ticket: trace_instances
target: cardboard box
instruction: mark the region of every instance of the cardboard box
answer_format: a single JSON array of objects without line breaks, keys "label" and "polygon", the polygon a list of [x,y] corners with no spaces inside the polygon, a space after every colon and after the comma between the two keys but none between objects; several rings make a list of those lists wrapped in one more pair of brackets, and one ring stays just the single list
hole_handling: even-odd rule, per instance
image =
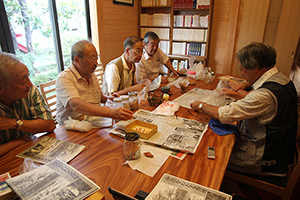
[{"label": "cardboard box", "polygon": [[136,120],[125,126],[125,133],[134,132],[139,134],[141,138],[145,139],[149,139],[153,134],[157,132],[157,125],[145,122],[138,120]]}]

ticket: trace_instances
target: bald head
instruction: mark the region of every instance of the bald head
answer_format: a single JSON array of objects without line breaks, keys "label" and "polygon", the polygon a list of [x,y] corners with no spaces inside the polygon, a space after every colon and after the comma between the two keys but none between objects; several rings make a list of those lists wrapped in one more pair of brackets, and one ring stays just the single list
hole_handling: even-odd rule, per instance
[{"label": "bald head", "polygon": [[3,52],[1,53],[0,54],[0,86],[7,88],[9,87],[9,84],[12,78],[12,73],[10,72],[14,71],[17,65],[17,64],[21,62],[15,55],[10,53]]},{"label": "bald head", "polygon": [[91,41],[87,40],[80,40],[76,42],[72,45],[71,52],[71,60],[74,61],[75,57],[75,56],[82,57],[84,56],[84,51],[88,45],[93,45]]}]

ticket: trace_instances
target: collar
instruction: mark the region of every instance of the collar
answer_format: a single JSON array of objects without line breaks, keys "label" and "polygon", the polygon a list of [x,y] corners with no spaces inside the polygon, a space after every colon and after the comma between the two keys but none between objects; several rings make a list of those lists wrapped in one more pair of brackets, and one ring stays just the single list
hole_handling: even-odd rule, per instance
[{"label": "collar", "polygon": [[150,54],[149,56],[145,49],[144,48],[143,52],[144,50],[143,58],[144,56],[145,60],[147,60],[151,58]]},{"label": "collar", "polygon": [[278,72],[280,71],[275,67],[272,68],[267,71],[261,76],[260,77],[252,86],[254,90],[258,89],[265,81]]},{"label": "collar", "polygon": [[77,80],[83,79],[84,80],[85,80],[80,74],[77,69],[71,61],[71,65],[69,67],[72,72],[75,76]]},{"label": "collar", "polygon": [[125,69],[129,71],[133,71],[134,70],[134,66],[133,63],[130,70],[125,59],[124,54],[122,56],[122,61],[124,68]]}]

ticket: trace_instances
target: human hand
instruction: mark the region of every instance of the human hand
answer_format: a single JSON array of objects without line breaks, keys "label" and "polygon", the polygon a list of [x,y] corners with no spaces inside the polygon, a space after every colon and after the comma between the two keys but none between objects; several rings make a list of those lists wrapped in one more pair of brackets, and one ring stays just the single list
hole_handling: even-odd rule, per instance
[{"label": "human hand", "polygon": [[161,83],[166,84],[164,83],[169,83],[169,81],[167,77],[163,76],[161,76]]},{"label": "human hand", "polygon": [[133,118],[133,112],[127,109],[120,107],[116,108],[111,108],[110,111],[110,117],[114,119],[121,120],[128,120]]},{"label": "human hand", "polygon": [[247,81],[241,84],[235,83],[231,81],[229,81],[228,85],[230,86],[233,91],[237,91],[241,89],[244,90],[250,86],[249,82]]},{"label": "human hand", "polygon": [[130,87],[131,91],[140,91],[148,84],[138,84],[134,85]]},{"label": "human hand", "polygon": [[235,96],[237,92],[233,91],[232,89],[226,88],[222,88],[221,90],[226,96],[233,97]]},{"label": "human hand", "polygon": [[199,109],[200,111],[199,106],[201,103],[200,101],[195,101],[190,104],[191,108],[195,111],[199,111]]}]

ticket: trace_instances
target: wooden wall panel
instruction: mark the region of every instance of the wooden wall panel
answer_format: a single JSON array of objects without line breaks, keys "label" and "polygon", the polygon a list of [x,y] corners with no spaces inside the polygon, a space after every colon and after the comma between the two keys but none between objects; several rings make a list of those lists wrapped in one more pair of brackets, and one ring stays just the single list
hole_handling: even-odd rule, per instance
[{"label": "wooden wall panel", "polygon": [[227,70],[225,69],[224,68],[224,59],[226,48],[226,43],[228,35],[229,19],[230,12],[231,6],[231,1],[217,0],[214,1],[213,20],[211,30],[210,48],[209,55],[209,66],[217,73],[222,73]]},{"label": "wooden wall panel", "polygon": [[[236,51],[240,50],[240,49],[249,44],[252,42],[263,42],[263,40],[267,18],[269,7],[270,1],[268,0],[260,1],[262,0],[243,0],[243,9],[242,7],[243,12],[241,14],[241,22],[239,31],[237,37],[237,44]],[[241,76],[239,70],[239,68],[235,65],[233,65],[232,73],[231,74],[235,76]]]},{"label": "wooden wall panel", "polygon": [[297,48],[298,41],[300,36],[300,25],[299,21],[300,17],[300,0],[284,0],[282,7],[281,14],[278,26],[278,29],[276,37],[274,46],[277,51],[277,62],[276,66],[278,67],[281,72],[287,76],[289,76],[292,66],[294,59],[294,55]]},{"label": "wooden wall panel", "polygon": [[282,4],[283,4],[283,0],[271,0],[268,14],[267,20],[264,37],[263,42],[264,44],[268,44],[269,45],[274,46],[274,44],[276,36],[278,24],[280,16]]},{"label": "wooden wall panel", "polygon": [[126,38],[130,36],[138,36],[138,0],[134,0],[134,6],[123,5],[117,4],[113,4],[113,0],[92,0],[89,4],[96,4],[96,7],[92,7],[93,10],[97,10],[97,17],[98,23],[94,21],[96,31],[92,31],[95,35],[95,41],[99,43],[99,48],[98,50],[101,56],[101,61],[105,66],[108,62],[122,54],[124,50],[123,43]]}]

